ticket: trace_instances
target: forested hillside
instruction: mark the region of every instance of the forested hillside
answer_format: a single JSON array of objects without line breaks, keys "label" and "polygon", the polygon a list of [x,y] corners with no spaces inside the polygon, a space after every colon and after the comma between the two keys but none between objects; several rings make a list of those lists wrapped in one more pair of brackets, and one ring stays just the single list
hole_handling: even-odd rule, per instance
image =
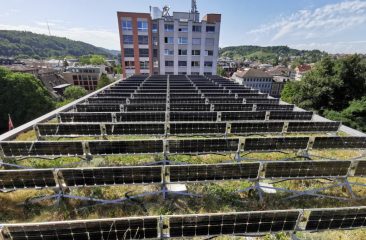
[{"label": "forested hillside", "polygon": [[304,62],[310,62],[310,63],[319,61],[327,53],[316,50],[312,50],[312,51],[292,49],[286,46],[272,46],[268,47],[252,46],[235,46],[233,47],[227,47],[220,49],[220,56],[225,57],[229,57],[236,60],[258,60],[264,62],[276,64],[281,61],[286,62],[290,62],[290,57],[294,56],[297,57]]},{"label": "forested hillside", "polygon": [[54,57],[73,56],[77,57],[79,56],[93,54],[103,55],[109,57],[115,54],[111,51],[82,42],[70,40],[66,38],[36,34],[29,32],[16,31],[0,30],[0,56],[11,57],[17,57],[46,58]]}]

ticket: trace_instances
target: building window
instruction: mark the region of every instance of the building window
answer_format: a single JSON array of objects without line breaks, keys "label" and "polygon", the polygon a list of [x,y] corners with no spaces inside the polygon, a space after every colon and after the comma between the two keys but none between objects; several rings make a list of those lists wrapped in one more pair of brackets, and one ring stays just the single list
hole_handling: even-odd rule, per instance
[{"label": "building window", "polygon": [[186,37],[179,37],[178,40],[178,44],[183,45],[189,44],[188,43],[188,38]]},{"label": "building window", "polygon": [[128,69],[135,69],[135,66],[134,61],[125,61],[125,68]]},{"label": "building window", "polygon": [[186,72],[178,72],[179,75],[186,75],[188,73]]},{"label": "building window", "polygon": [[213,56],[213,51],[211,50],[205,50],[205,56]]},{"label": "building window", "polygon": [[164,42],[167,44],[174,44],[174,38],[172,37],[165,37]]},{"label": "building window", "polygon": [[146,21],[139,20],[138,22],[137,20],[138,30],[140,32],[147,32],[148,30],[148,22]]},{"label": "building window", "polygon": [[192,41],[192,45],[201,45],[201,39],[199,38],[193,38]]},{"label": "building window", "polygon": [[179,30],[179,32],[188,32],[188,27],[180,27]]},{"label": "building window", "polygon": [[158,44],[158,37],[153,37],[152,39],[154,47],[155,46],[159,45]]},{"label": "building window", "polygon": [[149,49],[141,49],[140,47],[139,52],[139,57],[149,57]]},{"label": "building window", "polygon": [[201,73],[197,72],[192,72],[191,75],[199,75]]},{"label": "building window", "polygon": [[205,72],[204,75],[209,76],[213,75],[212,74],[212,72]]},{"label": "building window", "polygon": [[133,36],[131,35],[123,35],[123,43],[126,44],[133,44]]},{"label": "building window", "polygon": [[212,67],[213,66],[213,62],[211,61],[205,61],[204,64],[205,67]]},{"label": "building window", "polygon": [[181,67],[186,67],[187,65],[187,61],[178,61],[178,66]]},{"label": "building window", "polygon": [[200,54],[200,50],[192,50],[192,55],[195,56],[199,56]]},{"label": "building window", "polygon": [[212,38],[206,38],[206,46],[214,46],[214,39]]},{"label": "building window", "polygon": [[127,57],[134,57],[134,49],[132,48],[125,48],[124,51],[124,56]]},{"label": "building window", "polygon": [[140,61],[140,68],[143,69],[149,69],[149,61]]},{"label": "building window", "polygon": [[198,61],[192,61],[191,64],[192,67],[199,67],[200,66],[200,62]]},{"label": "building window", "polygon": [[158,49],[153,49],[153,57],[156,58],[158,57]]},{"label": "building window", "polygon": [[214,33],[215,31],[215,26],[206,26],[206,32],[210,33]]},{"label": "building window", "polygon": [[132,21],[130,20],[122,20],[122,29],[125,31],[131,31],[132,29]]},{"label": "building window", "polygon": [[166,49],[164,51],[164,55],[174,55],[174,50]]},{"label": "building window", "polygon": [[165,30],[165,32],[173,32],[174,30],[174,25],[172,24],[165,24],[164,28]]},{"label": "building window", "polygon": [[158,31],[158,24],[154,23],[152,25],[152,31],[153,33],[157,33]]},{"label": "building window", "polygon": [[192,31],[195,32],[201,32],[201,28],[202,30],[201,26],[192,26]]},{"label": "building window", "polygon": [[149,37],[147,36],[138,36],[138,44],[145,45],[147,45],[149,42]]},{"label": "building window", "polygon": [[73,76],[73,80],[77,80],[77,78],[78,80],[77,75],[73,75],[72,78]]},{"label": "building window", "polygon": [[165,66],[168,67],[174,67],[174,61],[165,61]]},{"label": "building window", "polygon": [[187,50],[185,49],[179,49],[178,51],[178,55],[185,56],[187,55]]}]

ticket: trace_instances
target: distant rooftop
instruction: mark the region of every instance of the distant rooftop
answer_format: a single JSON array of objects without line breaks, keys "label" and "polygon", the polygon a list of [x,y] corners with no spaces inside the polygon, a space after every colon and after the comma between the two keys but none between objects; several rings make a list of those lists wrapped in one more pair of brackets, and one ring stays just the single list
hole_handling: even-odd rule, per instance
[{"label": "distant rooftop", "polygon": [[267,73],[259,69],[252,68],[244,71],[240,71],[236,72],[236,76],[242,78],[271,78],[271,76]]}]

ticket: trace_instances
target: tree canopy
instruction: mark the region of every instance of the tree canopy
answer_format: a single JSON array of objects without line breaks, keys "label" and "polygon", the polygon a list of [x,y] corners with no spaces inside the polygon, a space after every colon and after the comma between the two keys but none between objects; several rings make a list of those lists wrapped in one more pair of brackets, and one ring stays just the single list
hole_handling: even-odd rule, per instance
[{"label": "tree canopy", "polygon": [[80,98],[86,95],[87,93],[87,91],[83,88],[79,86],[70,86],[66,88],[64,92],[64,97],[68,100],[75,100]]},{"label": "tree canopy", "polygon": [[105,64],[105,58],[103,56],[99,55],[87,55],[85,56],[81,56],[79,60],[81,64],[88,65],[100,65]]},{"label": "tree canopy", "polygon": [[39,79],[30,74],[18,73],[14,73],[4,68],[0,68],[0,87],[1,91],[0,98],[0,132],[4,132],[8,130],[8,114],[10,114],[14,125],[16,127],[22,124],[30,121],[50,111],[54,108],[54,103],[50,95]]},{"label": "tree canopy", "polygon": [[112,81],[105,75],[107,74],[102,74],[100,80],[99,80],[97,85],[97,89],[100,89],[112,83]]},{"label": "tree canopy", "polygon": [[295,104],[303,108],[316,111],[321,114],[325,114],[332,119],[338,119],[342,118],[347,120],[346,122],[356,121],[356,123],[350,125],[359,127],[358,121],[355,117],[354,112],[361,113],[363,112],[362,108],[366,106],[364,103],[366,94],[366,60],[359,55],[352,55],[337,59],[333,59],[329,57],[325,57],[315,65],[314,69],[306,74],[301,81],[291,82],[286,84],[282,93],[282,100]]},{"label": "tree canopy", "polygon": [[27,58],[40,58],[63,57],[70,55],[76,57],[84,55],[95,54],[112,57],[116,54],[111,51],[82,42],[70,40],[66,38],[30,33],[32,32],[16,31],[0,30],[0,56]]},{"label": "tree canopy", "polygon": [[253,46],[237,46],[233,47],[227,47],[220,49],[220,57],[229,57],[235,60],[240,61],[246,60],[246,59],[254,61],[258,60],[264,63],[269,63],[277,65],[279,63],[287,65],[290,60],[290,57],[297,57],[296,60],[298,62],[303,62],[312,63],[320,60],[326,53],[318,50],[306,51],[308,50],[300,50],[292,49],[286,46],[271,46],[267,47]]}]

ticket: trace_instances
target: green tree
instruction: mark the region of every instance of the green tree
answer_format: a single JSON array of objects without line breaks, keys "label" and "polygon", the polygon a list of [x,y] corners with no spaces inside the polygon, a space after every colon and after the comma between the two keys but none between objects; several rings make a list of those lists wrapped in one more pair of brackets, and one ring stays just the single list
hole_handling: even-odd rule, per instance
[{"label": "green tree", "polygon": [[103,56],[99,55],[88,55],[84,56],[81,56],[79,59],[80,63],[84,65],[100,65],[105,64],[105,58]]},{"label": "green tree", "polygon": [[218,66],[217,69],[217,75],[221,76],[226,77],[226,71],[220,66]]},{"label": "green tree", "polygon": [[120,64],[114,67],[114,72],[117,74],[122,74],[122,67]]},{"label": "green tree", "polygon": [[106,74],[102,74],[100,80],[99,80],[97,85],[97,89],[100,89],[112,83],[112,81],[108,78]]},{"label": "green tree", "polygon": [[75,100],[80,98],[86,95],[87,93],[87,91],[83,88],[79,86],[70,86],[66,88],[64,92],[64,95],[67,100]]},{"label": "green tree", "polygon": [[7,131],[8,118],[8,114],[10,114],[15,127],[34,119],[50,111],[54,108],[54,103],[50,95],[39,79],[30,74],[14,73],[4,68],[0,68],[0,87],[1,91],[0,98],[0,132]]},{"label": "green tree", "polygon": [[340,121],[344,124],[350,127],[357,129],[361,131],[366,132],[366,97],[365,97],[360,100],[355,100],[350,103],[349,107],[348,107],[340,112],[339,112],[332,110],[325,111],[324,115],[328,118],[333,120]]}]

